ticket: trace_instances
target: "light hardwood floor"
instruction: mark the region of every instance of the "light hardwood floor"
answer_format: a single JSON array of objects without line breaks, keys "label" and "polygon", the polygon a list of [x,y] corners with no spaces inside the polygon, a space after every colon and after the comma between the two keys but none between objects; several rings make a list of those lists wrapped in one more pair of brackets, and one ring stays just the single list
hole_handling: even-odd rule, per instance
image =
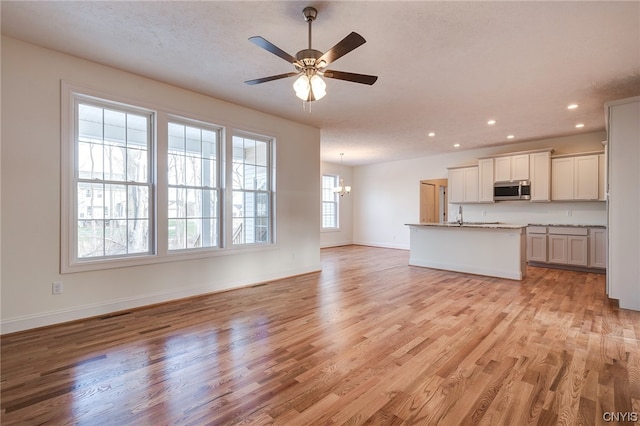
[{"label": "light hardwood floor", "polygon": [[64,424],[162,425],[247,424],[421,424],[550,425],[605,424],[606,413],[640,413],[640,313],[616,308],[604,295],[604,275],[528,267],[526,280],[519,282],[408,266],[407,251],[356,246],[322,249],[322,272],[299,276],[249,288],[198,297],[2,337],[1,425]]}]

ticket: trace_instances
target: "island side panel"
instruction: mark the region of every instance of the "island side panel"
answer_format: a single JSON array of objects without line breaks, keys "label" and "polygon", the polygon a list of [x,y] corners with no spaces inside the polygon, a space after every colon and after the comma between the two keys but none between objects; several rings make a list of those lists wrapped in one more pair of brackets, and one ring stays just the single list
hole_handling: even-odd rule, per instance
[{"label": "island side panel", "polygon": [[435,227],[412,225],[410,233],[410,265],[518,280],[524,279],[526,267],[526,244],[523,228],[507,229],[472,227]]}]

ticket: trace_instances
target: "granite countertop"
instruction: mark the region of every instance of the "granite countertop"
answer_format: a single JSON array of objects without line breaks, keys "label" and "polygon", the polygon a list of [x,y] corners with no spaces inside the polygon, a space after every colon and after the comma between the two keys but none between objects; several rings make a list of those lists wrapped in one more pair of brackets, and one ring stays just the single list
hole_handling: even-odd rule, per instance
[{"label": "granite countertop", "polygon": [[432,227],[455,228],[472,228],[495,229],[519,229],[526,228],[528,225],[523,225],[509,224],[497,222],[463,222],[461,225],[456,222],[451,222],[447,223],[425,223],[405,224],[411,226],[425,226]]},{"label": "granite countertop", "polygon": [[545,224],[529,223],[528,226],[536,226],[557,227],[567,227],[586,228],[606,228],[606,225],[595,225],[573,224]]}]

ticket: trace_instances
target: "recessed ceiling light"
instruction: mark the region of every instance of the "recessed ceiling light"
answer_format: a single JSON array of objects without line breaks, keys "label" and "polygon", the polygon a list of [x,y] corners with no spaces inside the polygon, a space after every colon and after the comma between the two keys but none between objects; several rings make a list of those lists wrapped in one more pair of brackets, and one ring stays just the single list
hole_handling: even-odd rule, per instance
[{"label": "recessed ceiling light", "polygon": [[571,110],[574,109],[578,108],[578,105],[576,104],[572,104],[568,105],[567,109]]},{"label": "recessed ceiling light", "polygon": [[584,124],[583,123],[579,123],[574,126],[577,128],[583,128],[584,126]]},{"label": "recessed ceiling light", "polygon": [[431,132],[429,133],[428,134],[429,137],[434,137],[435,135],[435,133],[433,132]]},{"label": "recessed ceiling light", "polygon": [[454,144],[453,146],[457,148],[460,147],[460,144]]},{"label": "recessed ceiling light", "polygon": [[513,135],[509,135],[508,134],[507,139],[512,139],[516,137]]},{"label": "recessed ceiling light", "polygon": [[487,124],[489,125],[493,125],[497,122],[496,121],[492,119],[488,121]]}]

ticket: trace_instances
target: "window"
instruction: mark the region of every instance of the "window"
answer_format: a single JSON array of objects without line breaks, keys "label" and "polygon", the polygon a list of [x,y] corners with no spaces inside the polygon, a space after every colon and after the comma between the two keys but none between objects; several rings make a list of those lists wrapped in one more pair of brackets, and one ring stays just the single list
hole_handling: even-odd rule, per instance
[{"label": "window", "polygon": [[339,178],[337,175],[322,175],[322,201],[321,205],[322,209],[322,229],[338,229],[338,194],[333,191],[338,186]]},{"label": "window", "polygon": [[235,134],[232,139],[232,208],[233,212],[232,245],[240,245],[272,242],[271,228],[272,207],[271,148],[271,141],[259,139],[255,137]]},{"label": "window", "polygon": [[62,110],[61,273],[95,270],[215,256],[231,249],[261,250],[274,243],[275,166],[274,155],[275,140],[268,137],[245,133],[238,129],[227,129],[187,115],[178,116],[166,110],[124,103],[93,91],[74,87],[63,82]]},{"label": "window", "polygon": [[138,254],[150,254],[153,248],[151,227],[152,207],[151,199],[152,195],[151,164],[153,113],[141,109],[76,97],[74,105],[76,119],[75,132],[75,157],[74,177],[75,197],[74,256],[76,260],[98,259]]},{"label": "window", "polygon": [[168,128],[168,249],[173,250],[207,247],[219,247],[220,190],[219,185],[219,151],[220,129],[174,121],[169,121]]}]

